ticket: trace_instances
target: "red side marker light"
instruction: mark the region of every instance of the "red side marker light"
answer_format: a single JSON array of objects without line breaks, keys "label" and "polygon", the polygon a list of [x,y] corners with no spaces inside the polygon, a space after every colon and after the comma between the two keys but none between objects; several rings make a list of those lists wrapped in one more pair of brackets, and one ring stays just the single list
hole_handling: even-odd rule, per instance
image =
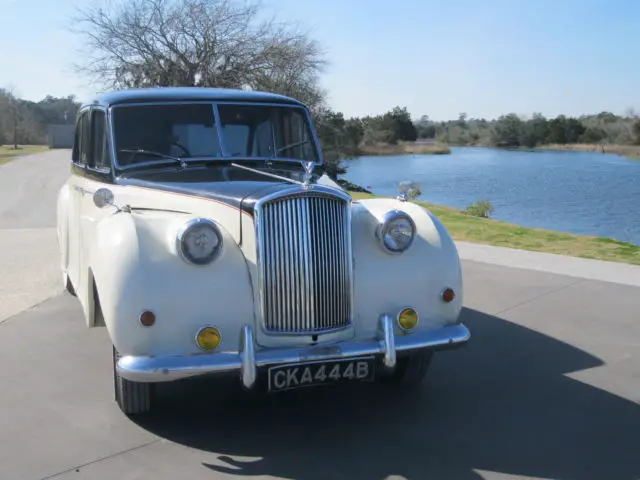
[{"label": "red side marker light", "polygon": [[444,302],[449,303],[454,300],[455,296],[455,292],[450,288],[445,288],[442,293],[441,297]]},{"label": "red side marker light", "polygon": [[142,312],[139,318],[140,322],[143,326],[148,327],[153,326],[155,323],[156,318],[154,313],[150,311],[145,311],[143,312]]}]

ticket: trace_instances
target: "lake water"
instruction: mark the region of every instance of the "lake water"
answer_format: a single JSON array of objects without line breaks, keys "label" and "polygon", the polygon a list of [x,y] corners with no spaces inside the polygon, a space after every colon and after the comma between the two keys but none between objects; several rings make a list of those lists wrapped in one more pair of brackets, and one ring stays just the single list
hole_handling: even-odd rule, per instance
[{"label": "lake water", "polygon": [[583,152],[533,151],[512,151],[475,147],[453,147],[451,155],[417,155],[361,157],[344,162],[348,169],[343,178],[365,187],[379,195],[398,195],[397,182],[411,180],[419,183],[423,192],[419,200],[463,209],[480,199],[489,199],[495,208],[492,217],[530,227],[536,227],[579,234],[597,235],[640,244],[640,161],[631,161],[619,155]]}]

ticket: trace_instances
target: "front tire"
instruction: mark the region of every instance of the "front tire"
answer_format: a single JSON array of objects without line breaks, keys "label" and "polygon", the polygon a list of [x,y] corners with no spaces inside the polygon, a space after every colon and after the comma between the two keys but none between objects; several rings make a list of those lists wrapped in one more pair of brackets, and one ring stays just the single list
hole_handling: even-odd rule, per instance
[{"label": "front tire", "polygon": [[398,358],[394,371],[390,374],[382,377],[383,382],[395,385],[416,386],[422,383],[428,372],[432,362],[433,354],[432,350],[423,352],[411,354],[405,357]]},{"label": "front tire", "polygon": [[[117,372],[116,366],[117,362],[121,356],[115,347],[116,346],[112,346],[114,389],[114,394],[116,402],[121,410],[126,415],[134,415],[146,413],[151,411],[154,392],[154,384],[148,383],[132,382],[121,377]],[[105,324],[100,304],[97,288],[94,283],[95,321],[96,325],[103,325]]]},{"label": "front tire", "polygon": [[154,385],[150,383],[133,382],[125,379],[118,375],[116,367],[117,362],[120,356],[114,346],[113,349],[113,363],[114,385],[115,400],[122,412],[127,415],[134,415],[146,413],[151,411],[154,391]]}]

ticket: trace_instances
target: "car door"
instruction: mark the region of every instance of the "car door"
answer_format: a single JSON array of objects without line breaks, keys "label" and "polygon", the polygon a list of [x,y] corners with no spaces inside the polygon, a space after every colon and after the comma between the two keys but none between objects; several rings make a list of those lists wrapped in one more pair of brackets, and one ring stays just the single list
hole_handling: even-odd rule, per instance
[{"label": "car door", "polygon": [[74,285],[78,288],[80,284],[81,258],[81,230],[80,226],[81,216],[81,206],[83,198],[83,192],[89,145],[89,109],[84,109],[79,112],[76,124],[74,143],[72,154],[72,174],[69,181],[68,232],[68,275]]},{"label": "car door", "polygon": [[89,119],[89,136],[87,162],[80,206],[80,236],[82,244],[81,255],[81,264],[85,265],[80,274],[81,281],[86,282],[86,277],[90,264],[91,247],[95,242],[96,226],[105,216],[112,215],[115,211],[114,207],[107,205],[101,208],[95,205],[94,194],[101,189],[112,190],[113,186],[111,174],[108,137],[107,130],[107,118],[106,111],[101,107],[92,107]]}]

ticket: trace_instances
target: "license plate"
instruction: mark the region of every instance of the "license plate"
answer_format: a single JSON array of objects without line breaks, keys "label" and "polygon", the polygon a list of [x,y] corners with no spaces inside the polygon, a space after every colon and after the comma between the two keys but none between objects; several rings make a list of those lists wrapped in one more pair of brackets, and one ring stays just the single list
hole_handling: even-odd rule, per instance
[{"label": "license plate", "polygon": [[310,386],[322,385],[352,381],[372,381],[374,377],[374,371],[375,365],[373,357],[343,360],[327,361],[276,366],[269,368],[268,374],[269,386],[269,391],[281,391]]}]

